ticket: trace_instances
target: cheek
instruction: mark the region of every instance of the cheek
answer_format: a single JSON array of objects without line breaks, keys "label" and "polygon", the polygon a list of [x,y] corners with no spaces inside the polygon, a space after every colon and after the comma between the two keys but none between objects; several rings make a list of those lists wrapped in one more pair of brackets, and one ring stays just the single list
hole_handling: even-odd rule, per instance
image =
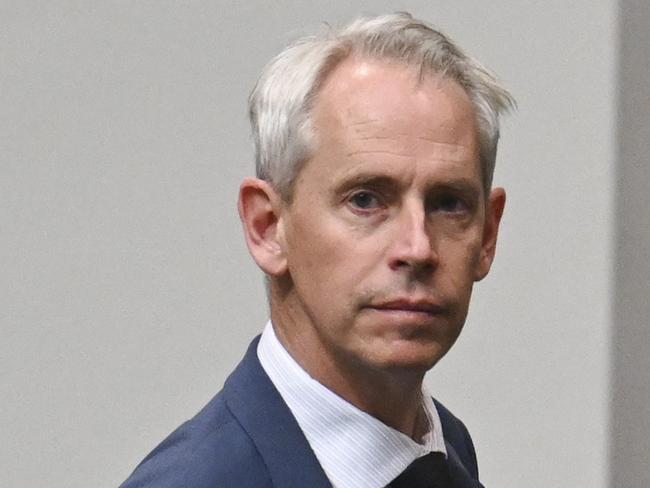
[{"label": "cheek", "polygon": [[317,227],[306,224],[295,226],[291,238],[291,251],[288,256],[289,272],[298,293],[313,311],[318,310],[320,315],[334,320],[337,313],[349,313],[366,294],[367,289],[373,289],[373,281],[378,269],[378,264],[381,260],[381,249],[376,239],[364,238],[342,225],[327,225],[322,220]]},{"label": "cheek", "polygon": [[[330,298],[346,274],[340,271],[345,268],[346,253],[338,234],[324,224],[321,219],[303,219],[294,221],[291,231],[287,235],[287,258],[289,274],[299,294],[312,303],[325,302]],[[320,225],[312,225],[316,221]]]},{"label": "cheek", "polygon": [[291,231],[288,238],[289,259],[294,261],[294,267],[298,270],[298,264],[303,265],[311,271],[321,274],[332,274],[338,276],[346,276],[368,264],[377,253],[377,238],[365,228],[353,225],[330,214],[322,213],[316,216],[302,215],[293,221]]},{"label": "cheek", "polygon": [[[440,250],[440,267],[439,271],[445,276],[450,288],[449,292],[454,291],[461,296],[468,295],[471,291],[475,274],[480,262],[481,252],[481,241],[479,235],[473,235],[460,241],[454,240],[441,243]],[[463,289],[467,289],[465,294]]]},{"label": "cheek", "polygon": [[288,259],[290,271],[294,271],[306,275],[320,278],[335,269],[337,265],[340,266],[340,259],[345,256],[333,235],[329,235],[320,229],[301,228],[297,231],[289,245]]}]

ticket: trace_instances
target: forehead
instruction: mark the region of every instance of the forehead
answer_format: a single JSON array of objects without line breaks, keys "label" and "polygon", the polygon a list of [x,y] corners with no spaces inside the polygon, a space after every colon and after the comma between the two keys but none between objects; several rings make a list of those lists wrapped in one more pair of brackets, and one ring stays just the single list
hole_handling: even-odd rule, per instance
[{"label": "forehead", "polygon": [[325,79],[317,95],[313,113],[315,119],[324,122],[340,122],[344,124],[358,122],[371,121],[401,123],[408,123],[418,119],[427,120],[426,128],[430,128],[431,123],[437,123],[438,129],[460,125],[475,128],[476,119],[472,104],[466,92],[457,82],[435,74],[427,74],[421,76],[418,68],[401,64],[395,61],[356,58],[352,57],[341,62]]},{"label": "forehead", "polygon": [[475,115],[469,98],[463,88],[454,81],[433,75],[420,77],[417,69],[392,62],[351,58],[344,61],[331,72],[322,85],[313,107],[312,120],[317,146],[313,159],[319,159],[320,174],[353,171],[358,167],[378,166],[391,167],[396,170],[409,169],[415,161],[420,167],[429,162],[431,168],[453,172],[459,170],[466,175],[480,172]]}]

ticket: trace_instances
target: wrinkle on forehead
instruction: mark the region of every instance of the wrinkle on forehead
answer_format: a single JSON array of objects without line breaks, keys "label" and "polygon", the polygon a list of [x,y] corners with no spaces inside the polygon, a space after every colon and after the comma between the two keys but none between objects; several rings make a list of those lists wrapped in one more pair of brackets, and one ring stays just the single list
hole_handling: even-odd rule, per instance
[{"label": "wrinkle on forehead", "polygon": [[366,154],[382,154],[399,157],[408,158],[413,158],[413,155],[403,154],[398,152],[386,150],[378,149],[365,149],[363,150],[353,151],[345,154],[346,157],[353,157]]},{"label": "wrinkle on forehead", "polygon": [[[380,154],[393,155],[398,157],[413,158],[417,155],[408,150],[413,146],[408,142],[417,141],[419,146],[424,142],[424,147],[419,150],[417,156],[427,160],[430,153],[432,159],[462,162],[470,162],[475,160],[476,156],[472,148],[460,143],[440,141],[432,137],[401,134],[383,135],[354,136],[350,138],[351,150],[345,153],[345,157],[353,157],[366,154]],[[372,147],[368,147],[368,142],[377,141]],[[353,146],[360,142],[358,150]],[[404,152],[399,151],[400,147],[404,147]],[[394,143],[398,143],[397,150]],[[389,148],[381,146],[391,146]]]},{"label": "wrinkle on forehead", "polygon": [[356,139],[357,140],[365,141],[370,140],[389,140],[394,138],[394,136],[381,136],[376,135],[372,136],[357,136]]},{"label": "wrinkle on forehead", "polygon": [[[444,153],[437,152],[435,159],[439,160],[461,162],[469,162],[473,161],[473,153],[463,146],[449,143],[432,143],[440,149],[444,149]],[[404,154],[398,151],[394,151],[383,149],[360,149],[345,153],[345,157],[353,157],[368,154],[372,154],[379,155],[383,154],[397,157],[413,159],[415,156],[412,154]]]},{"label": "wrinkle on forehead", "polygon": [[[466,140],[467,133],[458,133],[458,127],[462,125],[469,127],[474,127],[474,119],[471,113],[459,115],[457,112],[452,115],[443,112],[436,125],[428,127],[420,124],[414,132],[411,128],[405,129],[416,116],[406,113],[397,114],[393,113],[384,114],[384,117],[376,117],[368,118],[364,111],[374,109],[369,107],[356,107],[362,110],[348,110],[343,113],[334,116],[338,123],[338,128],[347,132],[348,136],[358,140],[411,138],[415,140],[452,144],[457,143],[474,144],[474,133],[470,140]],[[435,115],[431,115],[430,120],[434,120]]]},{"label": "wrinkle on forehead", "polygon": [[[367,119],[359,120],[354,120],[348,123],[348,127],[355,128],[355,130],[360,130],[359,127],[363,128],[363,126],[365,126],[369,124],[381,122],[379,118],[365,118]],[[349,115],[354,115],[354,112],[350,111]]]}]

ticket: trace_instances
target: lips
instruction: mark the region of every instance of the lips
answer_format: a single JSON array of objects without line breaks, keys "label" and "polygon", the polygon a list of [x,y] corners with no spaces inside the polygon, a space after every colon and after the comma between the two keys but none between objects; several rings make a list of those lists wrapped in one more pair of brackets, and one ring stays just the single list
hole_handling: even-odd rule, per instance
[{"label": "lips", "polygon": [[403,339],[422,339],[422,337],[431,338],[430,334],[436,331],[445,323],[444,316],[444,309],[439,303],[428,300],[396,299],[372,303],[365,309],[370,315],[373,327],[377,327],[385,333]]},{"label": "lips", "polygon": [[431,301],[425,300],[396,299],[373,304],[371,304],[368,308],[379,311],[400,313],[407,313],[433,315],[439,314],[443,311],[443,307],[437,303]]}]

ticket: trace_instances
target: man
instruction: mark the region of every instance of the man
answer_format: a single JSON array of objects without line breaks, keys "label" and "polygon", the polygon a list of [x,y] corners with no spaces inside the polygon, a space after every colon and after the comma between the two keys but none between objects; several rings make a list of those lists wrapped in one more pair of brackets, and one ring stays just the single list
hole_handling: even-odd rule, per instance
[{"label": "man", "polygon": [[301,40],[285,50],[266,67],[250,98],[250,112],[256,146],[257,178],[246,178],[240,189],[239,210],[249,251],[267,277],[271,320],[220,392],[196,417],[179,428],[143,461],[123,487],[364,487],[405,486],[481,487],[471,438],[461,422],[423,390],[423,377],[453,345],[464,323],[474,282],[487,275],[493,260],[498,229],[505,202],[504,189],[491,187],[498,135],[498,115],[512,105],[512,99],[479,64],[466,56],[441,34],[405,13],[357,20],[339,32]]}]

